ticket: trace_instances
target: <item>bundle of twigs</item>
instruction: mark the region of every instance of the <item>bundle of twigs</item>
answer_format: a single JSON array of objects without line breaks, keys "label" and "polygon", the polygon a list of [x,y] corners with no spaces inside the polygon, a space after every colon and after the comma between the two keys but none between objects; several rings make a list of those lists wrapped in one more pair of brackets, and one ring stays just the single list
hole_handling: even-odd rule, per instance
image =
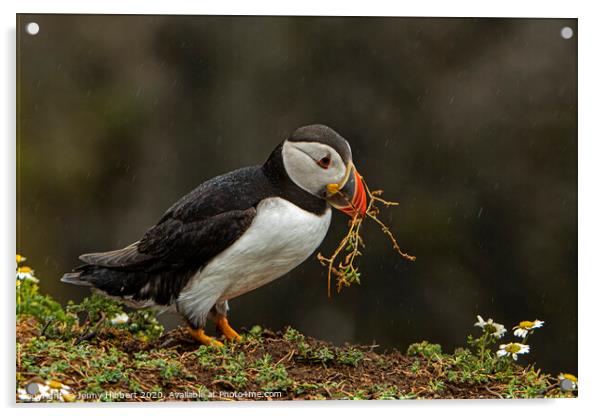
[{"label": "bundle of twigs", "polygon": [[377,204],[381,204],[385,207],[397,206],[399,203],[386,200],[382,198],[383,190],[378,190],[370,191],[364,179],[362,178],[369,200],[366,211],[365,217],[363,217],[357,212],[349,222],[349,230],[330,257],[326,257],[319,253],[317,257],[321,264],[328,268],[328,295],[330,298],[331,290],[331,279],[333,274],[337,279],[337,293],[339,293],[344,286],[348,287],[352,284],[360,284],[360,275],[358,267],[355,263],[356,258],[362,254],[360,250],[364,245],[362,238],[360,234],[360,230],[365,218],[369,218],[376,222],[381,228],[381,230],[390,240],[395,251],[403,258],[410,261],[415,261],[416,257],[403,252],[388,226],[383,223],[378,217],[380,211]]}]

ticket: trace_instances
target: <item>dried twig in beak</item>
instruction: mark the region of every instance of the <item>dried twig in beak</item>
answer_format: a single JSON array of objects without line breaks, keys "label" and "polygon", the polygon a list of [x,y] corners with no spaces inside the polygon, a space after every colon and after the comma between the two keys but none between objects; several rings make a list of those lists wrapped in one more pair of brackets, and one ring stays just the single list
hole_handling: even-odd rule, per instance
[{"label": "dried twig in beak", "polygon": [[[316,254],[318,259],[322,265],[328,268],[328,295],[330,298],[331,290],[331,280],[333,273],[337,279],[337,293],[340,292],[343,286],[349,286],[355,283],[360,284],[360,274],[358,268],[354,262],[358,256],[361,256],[360,248],[364,247],[363,241],[360,235],[360,229],[364,219],[357,212],[354,217],[349,221],[349,230],[336,249],[330,257],[325,257],[320,253]],[[416,257],[403,252],[389,228],[378,217],[380,211],[376,203],[382,204],[385,208],[398,205],[398,202],[388,201],[382,198],[383,190],[370,191],[365,181],[362,176],[362,181],[366,189],[369,200],[366,212],[366,217],[370,218],[374,221],[381,227],[381,231],[389,237],[394,249],[403,258],[409,261],[415,261]],[[343,250],[348,253],[337,263],[337,259],[342,255]]]}]

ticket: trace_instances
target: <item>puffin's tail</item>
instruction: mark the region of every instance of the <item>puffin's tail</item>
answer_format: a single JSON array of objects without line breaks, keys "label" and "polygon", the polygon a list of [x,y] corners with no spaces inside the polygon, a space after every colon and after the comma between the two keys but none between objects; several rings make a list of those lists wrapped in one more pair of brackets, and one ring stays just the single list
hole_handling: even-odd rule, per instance
[{"label": "puffin's tail", "polygon": [[72,271],[63,275],[61,282],[82,286],[92,287],[100,290],[112,296],[130,296],[136,294],[139,289],[148,281],[144,273],[130,272],[122,270],[118,270],[96,265],[85,264],[76,268]]},{"label": "puffin's tail", "polygon": [[82,273],[83,272],[71,272],[63,275],[61,279],[60,278],[61,282],[77,285],[82,286],[89,286],[87,287],[93,286],[89,281],[83,280],[81,279]]},{"label": "puffin's tail", "polygon": [[111,295],[122,296],[134,295],[148,281],[148,277],[144,271],[140,271],[141,265],[151,265],[154,257],[138,252],[138,241],[122,249],[107,252],[83,254],[79,258],[85,263],[62,277],[61,281],[65,283],[96,288],[106,292]]}]

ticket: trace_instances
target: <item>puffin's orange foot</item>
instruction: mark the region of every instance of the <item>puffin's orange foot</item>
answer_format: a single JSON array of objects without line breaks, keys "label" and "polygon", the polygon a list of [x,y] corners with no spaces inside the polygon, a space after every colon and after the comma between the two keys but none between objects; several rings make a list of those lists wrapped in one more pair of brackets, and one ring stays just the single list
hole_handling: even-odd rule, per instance
[{"label": "puffin's orange foot", "polygon": [[219,315],[216,320],[216,325],[218,330],[225,336],[227,340],[232,341],[241,341],[242,337],[232,328],[230,326],[227,319],[225,315]]},{"label": "puffin's orange foot", "polygon": [[206,335],[203,329],[197,329],[189,328],[189,331],[192,337],[199,342],[204,345],[209,346],[222,347],[224,344],[221,342],[210,336]]}]

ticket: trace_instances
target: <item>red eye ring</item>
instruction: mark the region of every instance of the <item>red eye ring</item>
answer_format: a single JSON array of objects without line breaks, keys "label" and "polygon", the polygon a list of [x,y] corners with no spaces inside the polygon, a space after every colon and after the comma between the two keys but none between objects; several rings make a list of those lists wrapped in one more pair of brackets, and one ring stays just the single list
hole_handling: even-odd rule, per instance
[{"label": "red eye ring", "polygon": [[328,169],[329,165],[330,167],[331,160],[329,156],[326,156],[321,159],[317,161],[317,164],[324,169]]}]

